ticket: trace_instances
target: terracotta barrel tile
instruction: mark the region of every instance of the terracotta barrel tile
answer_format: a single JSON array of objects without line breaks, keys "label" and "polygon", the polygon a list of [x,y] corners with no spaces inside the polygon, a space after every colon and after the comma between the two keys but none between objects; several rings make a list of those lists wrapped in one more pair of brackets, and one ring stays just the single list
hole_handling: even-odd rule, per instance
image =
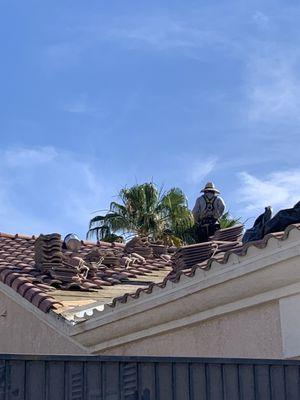
[{"label": "terracotta barrel tile", "polygon": [[22,284],[23,285],[24,283],[28,283],[28,279],[25,277],[20,277],[16,278],[12,283],[11,286],[15,291],[19,291],[18,290]]},{"label": "terracotta barrel tile", "polygon": [[29,283],[23,283],[18,289],[18,293],[22,296],[24,296],[27,291],[34,287],[34,285],[28,282]]},{"label": "terracotta barrel tile", "polygon": [[53,306],[54,302],[54,300],[47,298],[43,299],[39,304],[39,310],[40,308],[43,312],[47,313]]},{"label": "terracotta barrel tile", "polygon": [[12,270],[10,269],[4,269],[0,274],[0,280],[3,282],[5,282],[5,280],[9,274],[10,275],[12,272]]},{"label": "terracotta barrel tile", "polygon": [[36,306],[37,307],[39,307],[40,303],[44,300],[48,298],[48,297],[49,296],[44,293],[36,293],[31,300],[32,304]]},{"label": "terracotta barrel tile", "polygon": [[38,287],[33,286],[33,287],[26,291],[24,296],[27,300],[31,302],[34,296],[35,296],[39,293],[41,293],[40,289],[36,288]]},{"label": "terracotta barrel tile", "polygon": [[6,284],[9,286],[11,286],[14,280],[20,276],[20,274],[13,272],[12,273],[7,275],[4,282]]}]

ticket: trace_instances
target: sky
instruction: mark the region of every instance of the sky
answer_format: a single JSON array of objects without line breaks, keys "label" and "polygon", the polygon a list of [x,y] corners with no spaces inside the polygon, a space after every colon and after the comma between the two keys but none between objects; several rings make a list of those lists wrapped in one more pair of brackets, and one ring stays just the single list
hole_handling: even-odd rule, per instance
[{"label": "sky", "polygon": [[300,161],[299,157],[300,131],[300,1],[254,0],[250,1],[134,0],[130,1],[78,0],[0,0],[0,232],[32,234],[58,232],[63,235],[73,232],[85,239],[90,218],[107,209],[121,187],[152,181],[166,190],[179,186],[186,194],[191,208],[205,183],[212,180],[220,190],[231,215],[251,224],[268,204],[276,210],[293,206],[300,198]]}]

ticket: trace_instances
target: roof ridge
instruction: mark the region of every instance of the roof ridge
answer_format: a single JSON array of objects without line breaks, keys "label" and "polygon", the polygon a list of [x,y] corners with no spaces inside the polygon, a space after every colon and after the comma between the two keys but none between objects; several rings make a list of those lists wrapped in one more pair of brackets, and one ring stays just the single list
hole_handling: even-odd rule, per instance
[{"label": "roof ridge", "polygon": [[[122,248],[126,245],[124,243],[112,242],[113,243],[101,241],[96,241],[80,240],[81,244],[86,245],[91,245],[96,246],[98,245],[112,248],[117,247]],[[23,239],[29,240],[33,239],[37,239],[40,235],[28,235],[19,233],[11,234],[13,233],[0,232],[0,237],[14,239],[18,238]]]},{"label": "roof ridge", "polygon": [[[166,287],[168,282],[179,283],[183,275],[190,278],[194,277],[196,271],[200,269],[205,270],[209,270],[213,261],[223,265],[229,262],[229,257],[233,254],[238,257],[242,257],[246,256],[250,247],[254,247],[262,249],[267,247],[268,243],[271,238],[274,238],[278,241],[283,241],[287,239],[291,231],[296,230],[300,231],[300,223],[290,225],[281,232],[282,236],[278,237],[279,232],[276,232],[268,234],[261,240],[244,244],[243,246],[238,248],[238,251],[242,249],[242,253],[236,253],[237,249],[226,251],[222,259],[211,258],[198,264],[196,264],[187,271],[183,270],[177,271],[173,276],[169,277],[170,276],[165,277],[161,283],[153,283],[145,288],[140,288],[134,293],[126,293],[122,296],[113,299],[112,302],[104,305],[104,310],[107,309],[114,308],[120,303],[126,303],[128,298],[134,299],[138,299],[142,293],[149,294],[153,292],[153,288],[157,287],[162,289]],[[97,315],[100,312],[95,309],[91,316],[83,315],[89,319]],[[82,318],[78,318],[79,321]],[[75,318],[76,320],[76,313]]]},{"label": "roof ridge", "polygon": [[20,233],[13,234],[2,232],[0,232],[0,237],[7,238],[15,239],[16,238],[26,239],[28,240],[32,239],[36,239],[37,236],[36,235],[32,235],[18,234]]}]

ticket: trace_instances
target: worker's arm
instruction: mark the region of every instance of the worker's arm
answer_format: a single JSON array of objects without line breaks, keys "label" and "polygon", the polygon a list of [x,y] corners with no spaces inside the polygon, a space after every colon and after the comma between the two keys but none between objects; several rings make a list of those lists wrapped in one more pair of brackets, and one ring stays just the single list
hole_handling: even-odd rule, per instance
[{"label": "worker's arm", "polygon": [[218,197],[216,201],[215,208],[216,206],[215,215],[216,218],[220,218],[223,214],[225,210],[226,205],[225,204],[224,200],[220,197]]},{"label": "worker's arm", "polygon": [[199,197],[196,201],[195,205],[192,211],[193,217],[194,215],[195,222],[199,219],[200,209],[200,199]]}]

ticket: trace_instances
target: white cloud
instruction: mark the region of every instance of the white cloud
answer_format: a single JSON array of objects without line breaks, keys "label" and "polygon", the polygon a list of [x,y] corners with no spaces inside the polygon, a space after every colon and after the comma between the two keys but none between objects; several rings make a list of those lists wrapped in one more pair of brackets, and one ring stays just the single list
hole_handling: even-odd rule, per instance
[{"label": "white cloud", "polygon": [[107,116],[107,112],[103,108],[96,104],[91,101],[86,94],[80,94],[67,101],[61,103],[61,109],[69,113],[74,114],[87,116],[94,117],[98,117],[102,118]]},{"label": "white cloud", "polygon": [[188,167],[187,181],[193,184],[198,184],[202,181],[215,169],[217,162],[217,158],[208,158],[210,159],[206,159],[195,161],[190,163]]},{"label": "white cloud", "polygon": [[68,39],[63,42],[48,46],[45,51],[46,62],[48,62],[57,68],[75,64],[83,56],[85,51],[89,51],[93,47],[103,43],[116,44],[131,49],[162,51],[171,50],[175,50],[188,57],[203,57],[202,49],[206,46],[226,49],[227,52],[236,47],[236,41],[231,39],[225,32],[224,27],[218,27],[220,21],[224,21],[223,17],[216,23],[217,18],[214,11],[214,24],[209,23],[210,18],[204,16],[204,10],[197,10],[198,17],[195,17],[195,13],[191,16],[173,16],[160,14],[144,16],[146,15],[140,15],[133,18],[129,16],[125,15],[110,20],[109,23],[100,16],[95,16],[86,23],[72,28],[67,33]]},{"label": "white cloud", "polygon": [[74,231],[84,236],[92,212],[107,205],[109,199],[105,196],[109,185],[105,184],[106,192],[104,192],[104,182],[100,175],[94,168],[91,162],[76,158],[72,153],[49,147],[39,148],[21,148],[5,150],[0,153],[0,230],[8,232],[33,233],[59,232],[63,234]]},{"label": "white cloud", "polygon": [[249,104],[247,111],[249,119],[255,122],[267,122],[271,123],[286,122],[299,122],[300,118],[300,87],[299,66],[297,62],[300,57],[296,50],[291,53],[282,49],[275,49],[271,48],[261,50],[262,54],[253,56],[249,62],[249,72],[248,81],[246,87]]},{"label": "white cloud", "polygon": [[48,163],[54,160],[58,155],[56,151],[53,147],[44,147],[39,149],[23,148],[18,148],[13,150],[11,149],[3,151],[2,156],[2,162],[8,167],[14,168],[17,167],[33,167],[42,164]]},{"label": "white cloud", "polygon": [[189,48],[200,47],[208,43],[221,41],[221,37],[215,31],[202,29],[185,25],[184,23],[175,20],[158,18],[160,19],[150,19],[144,20],[142,24],[130,23],[123,26],[121,25],[113,27],[106,31],[105,36],[110,40],[126,42],[128,45],[130,42],[132,47],[136,47],[140,45],[147,45],[159,50],[164,50],[170,48]]},{"label": "white cloud", "polygon": [[255,23],[259,26],[265,28],[269,26],[270,18],[264,13],[260,11],[256,11],[253,15],[252,18]]},{"label": "white cloud", "polygon": [[259,178],[246,172],[239,174],[241,185],[237,197],[238,201],[244,205],[246,211],[263,211],[265,206],[271,205],[275,211],[283,208],[287,208],[291,207],[300,200],[300,172],[299,168],[294,170],[277,171],[270,174],[264,178]]}]

